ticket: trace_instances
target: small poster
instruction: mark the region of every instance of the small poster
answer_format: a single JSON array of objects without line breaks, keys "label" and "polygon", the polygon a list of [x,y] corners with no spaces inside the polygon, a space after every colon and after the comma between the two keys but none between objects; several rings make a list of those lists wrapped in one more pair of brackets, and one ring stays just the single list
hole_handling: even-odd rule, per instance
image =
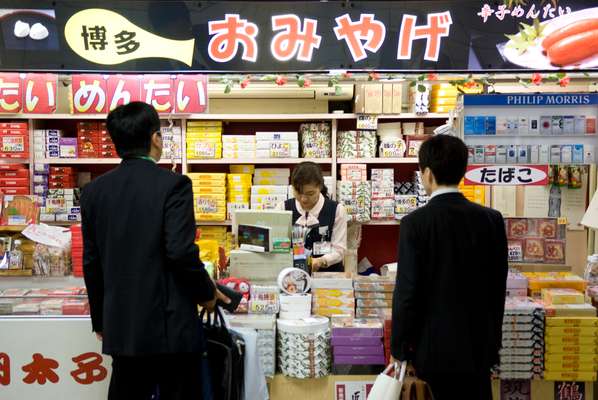
[{"label": "small poster", "polygon": [[531,400],[531,380],[501,380],[501,391],[500,400]]},{"label": "small poster", "polygon": [[586,400],[585,391],[585,382],[555,382],[554,388],[555,392],[554,399],[557,400]]},{"label": "small poster", "polygon": [[335,383],[335,400],[366,400],[373,386],[374,382],[372,381],[340,381]]}]

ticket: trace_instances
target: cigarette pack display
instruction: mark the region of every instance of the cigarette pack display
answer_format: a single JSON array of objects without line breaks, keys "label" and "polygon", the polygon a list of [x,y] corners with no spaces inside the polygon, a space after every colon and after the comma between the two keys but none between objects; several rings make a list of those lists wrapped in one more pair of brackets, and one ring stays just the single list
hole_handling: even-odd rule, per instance
[{"label": "cigarette pack display", "polygon": [[586,116],[586,134],[592,134],[592,135],[596,134],[597,129],[596,118],[597,117],[592,117],[588,116],[587,118]]},{"label": "cigarette pack display", "polygon": [[574,133],[578,135],[581,135],[586,133],[586,117],[584,116],[575,116],[574,127]]}]

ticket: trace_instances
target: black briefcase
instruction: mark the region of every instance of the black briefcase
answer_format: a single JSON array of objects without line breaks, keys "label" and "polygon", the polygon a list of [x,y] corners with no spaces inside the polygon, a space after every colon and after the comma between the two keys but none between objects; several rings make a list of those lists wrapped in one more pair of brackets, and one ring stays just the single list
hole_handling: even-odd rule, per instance
[{"label": "black briefcase", "polygon": [[202,321],[207,347],[209,370],[212,384],[213,398],[219,400],[243,400],[244,392],[244,361],[245,343],[241,336],[234,332],[227,329],[220,308],[216,307],[216,312],[212,315],[202,310],[200,317]]}]

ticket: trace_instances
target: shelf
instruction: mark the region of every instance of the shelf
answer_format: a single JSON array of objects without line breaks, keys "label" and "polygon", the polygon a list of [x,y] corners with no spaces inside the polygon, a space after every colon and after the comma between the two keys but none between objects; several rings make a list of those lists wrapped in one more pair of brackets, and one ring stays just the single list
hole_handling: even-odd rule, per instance
[{"label": "shelf", "polygon": [[464,138],[467,139],[474,138],[472,139],[505,138],[531,138],[546,139],[550,138],[555,139],[578,138],[596,138],[597,136],[593,134],[587,134],[565,135],[506,135],[499,134],[501,135],[464,135]]},{"label": "shelf", "polygon": [[0,158],[0,165],[21,164],[29,164],[29,159],[16,159],[4,158]]},{"label": "shelf", "polygon": [[332,164],[332,158],[315,159],[309,158],[276,158],[260,159],[256,158],[254,159],[204,159],[198,160],[196,159],[187,161],[188,164],[204,164],[202,165],[211,164],[283,164],[297,164],[306,161],[311,161],[320,164]]},{"label": "shelf", "polygon": [[510,267],[517,269],[522,272],[570,272],[572,267],[564,264],[543,264],[535,263],[537,264],[531,263],[509,263]]},{"label": "shelf", "polygon": [[400,220],[372,220],[367,222],[361,223],[362,225],[379,226],[399,226],[400,224]]},{"label": "shelf", "polygon": [[[41,164],[68,165],[111,165],[120,164],[122,160],[119,158],[74,158],[70,159],[66,158],[52,158],[48,159],[38,159],[34,162]],[[158,162],[158,164],[163,165],[171,165],[172,161],[168,159],[163,159]],[[177,164],[181,164],[182,160],[178,159],[180,160],[176,160]]]},{"label": "shelf", "polygon": [[357,159],[341,158],[337,159],[337,164],[418,164],[418,158],[414,157],[406,157],[404,158],[365,158]]},{"label": "shelf", "polygon": [[[9,225],[7,226],[0,226],[0,232],[7,232],[16,233],[21,232],[29,225]],[[62,227],[69,228],[74,225],[80,224],[80,222],[73,222],[75,223],[67,222],[40,222],[40,224],[44,224],[52,226]]]},{"label": "shelf", "polygon": [[[303,114],[175,114],[171,116],[166,114],[159,115],[161,119],[168,119],[179,120],[183,119],[192,120],[213,120],[236,121],[293,121],[316,120],[330,120],[334,119],[339,120],[356,119],[358,114],[350,113],[307,113]],[[52,120],[68,119],[79,120],[102,120],[106,118],[107,114],[82,114],[56,113],[54,114],[0,114],[0,119],[29,119]],[[378,119],[445,119],[449,118],[449,113],[431,113],[420,115],[413,113],[403,113],[399,114],[382,114],[378,115]]]},{"label": "shelf", "polygon": [[196,221],[196,225],[199,226],[232,226],[232,221],[228,220],[224,221]]},{"label": "shelf", "polygon": [[62,288],[67,287],[78,286],[85,287],[84,279],[81,277],[68,276],[62,277],[19,276],[6,276],[4,277],[0,277],[0,289],[15,288],[23,288],[28,289],[32,288],[47,289]]}]

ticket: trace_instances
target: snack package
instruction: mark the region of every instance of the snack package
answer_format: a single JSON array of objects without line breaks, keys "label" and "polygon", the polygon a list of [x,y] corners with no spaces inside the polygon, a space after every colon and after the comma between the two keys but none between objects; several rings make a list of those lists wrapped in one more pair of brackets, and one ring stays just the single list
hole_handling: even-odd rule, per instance
[{"label": "snack package", "polygon": [[525,245],[524,250],[524,261],[544,261],[544,238],[529,238],[524,241]]},{"label": "snack package", "polygon": [[554,219],[539,219],[537,222],[537,230],[539,235],[546,239],[555,239],[557,236],[557,221]]},{"label": "snack package", "polygon": [[565,263],[565,242],[560,240],[545,240],[545,249],[544,254],[546,262],[551,263],[560,264]]}]

